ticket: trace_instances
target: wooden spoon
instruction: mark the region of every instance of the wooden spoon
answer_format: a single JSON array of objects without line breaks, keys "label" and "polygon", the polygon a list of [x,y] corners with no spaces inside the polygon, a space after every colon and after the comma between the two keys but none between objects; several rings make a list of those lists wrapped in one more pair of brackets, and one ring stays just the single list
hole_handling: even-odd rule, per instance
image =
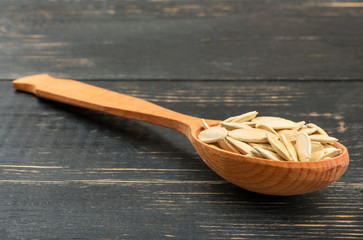
[{"label": "wooden spoon", "polygon": [[[250,157],[226,151],[198,140],[198,134],[203,128],[202,119],[175,112],[141,99],[72,80],[56,79],[46,74],[41,74],[18,79],[13,82],[13,87],[19,90],[32,93],[40,97],[86,108],[108,113],[119,116],[151,123],[167,127],[183,133],[190,141],[205,163],[220,176],[228,181],[245,189],[260,193],[274,195],[295,195],[309,193],[330,185],[340,178],[347,168],[349,163],[348,150],[342,145],[336,142],[335,146],[342,149],[342,154],[331,159],[311,162],[295,162],[279,161]],[[208,125],[216,125],[221,121],[215,120],[207,120]]]}]

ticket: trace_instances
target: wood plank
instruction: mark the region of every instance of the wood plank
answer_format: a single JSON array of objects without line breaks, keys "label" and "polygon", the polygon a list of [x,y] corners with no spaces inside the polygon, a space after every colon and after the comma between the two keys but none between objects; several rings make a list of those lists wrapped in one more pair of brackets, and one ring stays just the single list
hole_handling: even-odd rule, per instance
[{"label": "wood plank", "polygon": [[358,2],[334,1],[311,1],[305,2],[288,0],[278,1],[201,0],[197,1],[187,0],[171,1],[167,0],[153,1],[144,0],[132,1],[120,1],[94,0],[86,1],[6,0],[0,2],[0,70],[0,78],[5,79],[40,73],[49,73],[61,78],[84,79],[248,79],[361,79],[363,60],[363,17],[362,5]]},{"label": "wood plank", "polygon": [[36,98],[32,95],[12,90],[10,81],[0,81],[0,216],[0,235],[2,239],[140,239],[147,237],[154,239],[267,239],[361,239],[363,232],[362,191],[362,161],[363,145],[361,139],[363,128],[361,119],[363,83],[358,81],[298,82],[274,81],[264,82],[256,81],[87,81],[99,86],[145,99],[174,110],[195,116],[220,119],[246,111],[257,110],[264,115],[282,116],[290,119],[311,121],[323,127],[333,136],[337,137],[349,149],[351,160],[348,170],[338,182],[317,192],[301,196],[283,197],[261,195],[244,190],[226,182],[206,167],[184,136],[172,130],[153,125],[116,117]]}]

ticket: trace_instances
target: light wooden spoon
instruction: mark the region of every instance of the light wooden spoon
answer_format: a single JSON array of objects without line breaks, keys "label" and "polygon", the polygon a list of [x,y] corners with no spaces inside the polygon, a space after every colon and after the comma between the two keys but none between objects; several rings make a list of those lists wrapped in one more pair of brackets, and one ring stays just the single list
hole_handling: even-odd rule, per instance
[{"label": "light wooden spoon", "polygon": [[[19,90],[32,93],[40,97],[107,113],[123,117],[147,122],[167,127],[183,133],[190,141],[205,163],[220,176],[228,181],[245,189],[260,193],[274,195],[295,195],[309,193],[330,185],[340,178],[347,168],[349,163],[348,150],[342,145],[336,142],[335,146],[342,149],[342,154],[331,159],[311,162],[297,162],[277,161],[245,156],[223,150],[212,145],[206,144],[198,140],[198,134],[203,128],[202,119],[175,112],[141,99],[72,80],[56,79],[46,74],[37,75],[24,77],[13,81],[13,87]],[[216,125],[221,121],[215,120],[207,120],[208,125]]]}]

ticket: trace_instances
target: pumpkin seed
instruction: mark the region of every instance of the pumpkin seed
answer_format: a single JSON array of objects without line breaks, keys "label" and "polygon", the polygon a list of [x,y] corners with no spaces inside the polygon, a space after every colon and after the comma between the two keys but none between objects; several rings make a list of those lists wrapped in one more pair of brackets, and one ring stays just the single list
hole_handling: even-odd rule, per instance
[{"label": "pumpkin seed", "polygon": [[306,124],[307,126],[312,128],[316,128],[316,131],[320,134],[327,136],[329,135],[321,128],[315,124],[311,123],[308,124]]},{"label": "pumpkin seed", "polygon": [[285,146],[291,157],[293,161],[298,161],[297,154],[295,148],[292,144],[285,136],[286,135],[281,135],[280,137],[281,141]]},{"label": "pumpkin seed", "polygon": [[200,132],[199,137],[199,139],[203,142],[208,143],[212,143],[217,142],[223,139],[227,136],[227,130],[224,128],[220,127],[216,126],[218,127],[211,127]]},{"label": "pumpkin seed", "polygon": [[289,153],[284,144],[277,139],[268,134],[266,134],[268,141],[271,145],[273,149],[274,149],[276,153],[286,160],[291,161],[292,161],[292,159]]},{"label": "pumpkin seed", "polygon": [[309,135],[310,135],[316,132],[318,130],[316,128],[310,127],[312,128],[308,127],[307,128],[303,128],[298,131],[299,132],[304,132],[308,134]]},{"label": "pumpkin seed", "polygon": [[253,156],[254,156],[255,149],[246,143],[237,140],[230,137],[227,137],[227,140],[232,144],[243,154],[249,154]]},{"label": "pumpkin seed", "polygon": [[312,152],[311,156],[310,161],[315,161],[320,160],[324,158],[324,152],[322,150],[318,151]]},{"label": "pumpkin seed", "polygon": [[278,134],[274,129],[267,125],[262,123],[257,123],[255,127],[259,129],[262,129],[270,132],[278,136]]},{"label": "pumpkin seed", "polygon": [[296,144],[295,146],[298,157],[300,161],[309,161],[309,160],[311,157],[311,142],[308,135],[305,133],[299,133],[296,138]]},{"label": "pumpkin seed", "polygon": [[226,122],[221,122],[220,125],[226,128],[228,129],[226,130],[241,129],[251,129],[252,127],[246,124],[242,123]]},{"label": "pumpkin seed", "polygon": [[323,146],[320,142],[312,141],[311,140],[312,152],[323,150],[324,147]]},{"label": "pumpkin seed", "polygon": [[219,124],[219,126],[209,126],[206,121],[202,119],[204,130],[200,132],[199,139],[204,142],[214,145],[228,151],[245,155],[246,156],[257,157],[283,161],[313,161],[329,159],[341,154],[343,151],[331,145],[339,140],[331,137],[322,129],[313,123],[305,124],[305,121],[295,122],[283,118],[267,116],[257,117],[257,111],[253,111],[236,116],[228,118]]},{"label": "pumpkin seed", "polygon": [[284,135],[285,135],[286,138],[291,141],[291,140],[296,138],[296,137],[299,132],[296,130],[282,130],[278,131],[279,136]]},{"label": "pumpkin seed", "polygon": [[301,122],[297,122],[296,125],[296,127],[292,130],[298,130],[305,126],[306,126],[305,123],[305,121],[299,121]]},{"label": "pumpkin seed", "polygon": [[255,118],[258,113],[257,111],[254,111],[250,112],[234,117],[230,122],[238,123],[250,121],[250,120]]},{"label": "pumpkin seed", "polygon": [[328,136],[321,134],[313,134],[315,135],[310,135],[309,137],[311,141],[317,141],[323,143],[327,143],[331,144],[339,140],[333,137]]},{"label": "pumpkin seed", "polygon": [[269,159],[273,160],[277,160],[284,161],[284,159],[276,153],[259,147],[256,147],[256,148],[263,157]]},{"label": "pumpkin seed", "polygon": [[283,129],[292,129],[297,127],[298,126],[297,123],[294,122],[283,118],[266,116],[264,117],[258,117],[253,119],[252,121],[256,123],[262,123],[267,125],[276,130]]},{"label": "pumpkin seed", "polygon": [[268,143],[249,143],[250,145],[256,149],[256,147],[259,147],[270,151],[274,151],[274,150],[270,144]]},{"label": "pumpkin seed", "polygon": [[221,139],[223,140],[218,141],[219,146],[223,149],[227,151],[238,153],[240,152],[226,139]]},{"label": "pumpkin seed", "polygon": [[227,134],[231,137],[237,140],[243,141],[246,142],[260,142],[265,143],[263,142],[268,142],[266,135],[267,132],[268,134],[268,131],[260,129],[238,129],[231,131]]},{"label": "pumpkin seed", "polygon": [[341,154],[342,150],[340,149],[339,149],[332,147],[328,147],[330,148],[326,148],[322,150],[324,158],[330,157],[334,157],[340,154]]},{"label": "pumpkin seed", "polygon": [[202,121],[204,129],[207,129],[211,127],[206,123],[204,119],[202,119]]}]

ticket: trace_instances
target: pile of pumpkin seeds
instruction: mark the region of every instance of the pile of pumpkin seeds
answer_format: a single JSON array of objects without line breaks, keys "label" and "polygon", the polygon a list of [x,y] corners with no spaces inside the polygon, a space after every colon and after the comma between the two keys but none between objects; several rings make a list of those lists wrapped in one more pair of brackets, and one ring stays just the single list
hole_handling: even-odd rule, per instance
[{"label": "pile of pumpkin seeds", "polygon": [[333,144],[339,140],[330,136],[320,127],[312,123],[305,124],[305,121],[297,122],[278,117],[265,116],[257,117],[258,111],[253,111],[229,118],[223,121],[217,126],[210,127],[203,119],[204,130],[200,132],[199,138],[202,142],[214,144],[225,150],[249,156],[284,161],[313,161],[326,159],[334,157],[342,153],[342,150],[334,147]]}]

